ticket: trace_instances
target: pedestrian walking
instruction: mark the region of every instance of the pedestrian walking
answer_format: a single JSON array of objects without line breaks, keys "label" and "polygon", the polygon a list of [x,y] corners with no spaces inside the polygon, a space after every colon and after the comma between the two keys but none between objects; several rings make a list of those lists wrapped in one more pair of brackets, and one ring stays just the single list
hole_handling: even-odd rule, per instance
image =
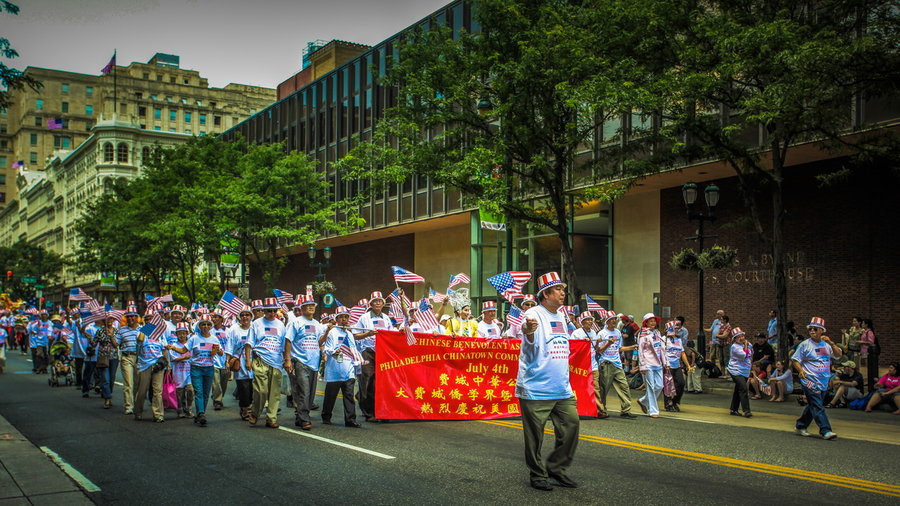
[{"label": "pedestrian walking", "polygon": [[130,415],[134,413],[133,408],[135,393],[137,354],[137,349],[139,337],[137,307],[133,305],[127,307],[125,314],[126,324],[122,326],[116,331],[115,338],[119,351],[120,357],[119,364],[122,375],[123,406],[125,415]]},{"label": "pedestrian walking", "polygon": [[[730,357],[727,369],[734,383],[734,388],[730,408],[730,414],[734,416],[752,417],[749,400],[748,384],[750,373],[753,353],[752,346],[747,342],[745,333],[738,327],[733,327],[731,331],[733,342],[730,348]],[[738,412],[739,404],[744,413]]]},{"label": "pedestrian walking", "polygon": [[615,390],[620,402],[620,417],[630,419],[636,418],[631,412],[631,400],[629,387],[620,353],[625,352],[628,357],[638,345],[622,346],[623,339],[621,331],[617,327],[619,316],[612,310],[605,312],[604,317],[605,327],[600,331],[594,344],[599,365],[601,378],[600,383],[600,401],[605,407],[607,400],[607,396],[611,388]]},{"label": "pedestrian walking", "polygon": [[284,370],[289,373],[292,369],[290,341],[286,340],[286,332],[284,323],[276,317],[278,308],[277,300],[273,297],[265,299],[263,305],[264,316],[251,323],[250,331],[245,348],[245,359],[251,363],[253,374],[253,399],[251,412],[247,421],[254,426],[262,414],[262,409],[266,408],[266,427],[278,428],[277,417],[281,394],[280,389]]},{"label": "pedestrian walking", "polygon": [[[136,375],[134,400],[132,409],[135,420],[141,420],[144,406],[149,392],[151,401],[151,409],[155,422],[160,423],[164,422],[164,410],[162,396],[163,378],[169,366],[166,350],[166,344],[164,336],[152,337],[139,332],[137,337],[136,352],[138,358],[134,366]],[[125,370],[123,366],[123,376]]]},{"label": "pedestrian walking", "polygon": [[342,394],[344,417],[345,427],[360,428],[360,424],[356,420],[356,414],[354,392],[354,386],[356,382],[355,368],[359,367],[362,357],[358,352],[353,335],[347,328],[350,315],[348,308],[340,305],[334,315],[336,325],[331,326],[325,334],[324,351],[326,358],[324,377],[326,384],[322,407],[322,423],[328,425],[332,424],[332,413],[338,394]]},{"label": "pedestrian walking", "polygon": [[[214,355],[213,360],[214,364],[214,377],[212,389],[212,397],[214,410],[221,410],[224,406],[224,398],[227,387],[231,377],[231,372],[226,366],[226,358],[224,354],[221,355]],[[227,350],[228,339],[223,310],[216,307],[210,314],[212,325],[211,334],[218,340],[221,349]]]},{"label": "pedestrian walking", "polygon": [[196,411],[194,422],[202,427],[208,425],[205,413],[207,405],[211,392],[214,379],[214,355],[223,356],[224,352],[217,338],[212,335],[212,322],[209,314],[202,314],[198,322],[198,332],[193,335],[185,345],[170,345],[179,353],[190,352],[190,372],[191,382],[194,392],[194,400]]},{"label": "pedestrian walking", "polygon": [[[252,380],[252,369],[245,359],[244,348],[247,342],[252,319],[252,312],[249,306],[245,305],[239,312],[238,321],[228,329],[228,344],[226,351],[229,369],[233,371],[236,384],[236,390],[239,407],[239,415],[241,419],[246,421],[249,416],[253,393]],[[235,360],[240,363],[236,371],[232,364]]]},{"label": "pedestrian walking", "polygon": [[331,326],[323,325],[314,318],[317,304],[312,296],[302,295],[297,301],[300,308],[300,314],[291,321],[286,330],[286,339],[290,341],[291,369],[288,375],[291,383],[292,400],[295,410],[295,425],[304,430],[312,430],[312,423],[310,413],[314,401],[318,377],[318,371],[321,358],[321,347]]},{"label": "pedestrian walking", "polygon": [[[173,344],[166,339],[169,361],[176,389],[176,395],[179,413],[178,418],[194,417],[193,407],[194,403],[194,391],[191,382],[191,353],[187,349],[187,345],[191,332],[190,325],[186,322],[181,321],[176,324],[174,334],[175,340]],[[186,350],[183,352],[176,351],[175,346]]]},{"label": "pedestrian walking", "polygon": [[637,400],[643,412],[653,418],[658,418],[659,413],[658,404],[658,398],[663,388],[663,370],[665,362],[665,344],[657,327],[661,319],[650,312],[643,316],[640,333],[638,339],[639,367],[642,374],[645,386],[645,394]]},{"label": "pedestrian walking", "polygon": [[[538,305],[525,312],[518,374],[516,385],[516,395],[520,400],[525,443],[525,458],[530,476],[530,483],[533,488],[546,491],[553,490],[547,478],[552,478],[559,486],[575,488],[579,485],[566,474],[573,460],[577,446],[580,422],[575,397],[569,382],[569,349],[567,325],[568,320],[562,308],[566,297],[565,285],[557,272],[551,272],[538,277]],[[555,446],[545,462],[540,454],[548,417],[552,422],[556,435]]]},{"label": "pedestrian walking", "polygon": [[675,396],[665,396],[665,408],[667,412],[680,412],[680,403],[684,393],[686,384],[685,369],[690,369],[692,368],[687,359],[685,352],[685,337],[686,331],[681,327],[682,321],[677,319],[672,322],[671,328],[667,328],[665,339],[666,358],[668,367],[675,386]]},{"label": "pedestrian walking", "polygon": [[599,337],[593,329],[595,319],[590,311],[585,311],[577,318],[578,328],[569,335],[570,340],[587,340],[590,344],[590,354],[594,392],[594,398],[598,411],[598,419],[610,418],[602,399],[600,382],[601,384],[599,365],[594,344],[598,341]]},{"label": "pedestrian walking", "polygon": [[369,309],[360,319],[356,325],[357,329],[366,329],[353,335],[363,359],[363,364],[358,379],[359,401],[360,407],[367,422],[378,422],[375,413],[375,391],[376,387],[375,380],[376,371],[375,366],[376,340],[377,330],[388,330],[392,328],[390,317],[383,312],[385,300],[380,291],[373,291],[369,299]]},{"label": "pedestrian walking", "polygon": [[792,364],[799,374],[801,387],[806,398],[807,403],[800,417],[796,423],[796,434],[803,436],[809,436],[808,427],[814,420],[817,425],[822,438],[828,440],[836,439],[837,435],[833,432],[823,405],[831,373],[831,366],[832,358],[840,358],[842,353],[839,347],[833,343],[829,337],[825,335],[825,320],[820,317],[813,317],[807,327],[810,338],[800,343],[791,358]]}]

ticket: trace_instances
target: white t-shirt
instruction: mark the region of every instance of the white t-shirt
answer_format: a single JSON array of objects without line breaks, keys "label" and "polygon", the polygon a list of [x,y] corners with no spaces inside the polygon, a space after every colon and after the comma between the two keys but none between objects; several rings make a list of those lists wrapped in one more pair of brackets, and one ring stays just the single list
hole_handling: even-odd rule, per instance
[{"label": "white t-shirt", "polygon": [[285,338],[285,327],[282,321],[278,319],[267,320],[264,316],[254,321],[251,325],[247,343],[250,344],[253,351],[263,362],[272,367],[282,369]]},{"label": "white t-shirt", "polygon": [[533,342],[529,343],[527,337],[522,340],[516,388],[516,396],[522,399],[533,400],[550,400],[567,399],[574,396],[569,380],[569,346],[567,320],[562,308],[554,314],[540,305],[525,311],[523,318],[523,326],[528,318],[536,319],[539,325],[533,336]]},{"label": "white t-shirt", "polygon": [[[376,317],[370,310],[362,316],[355,327],[370,330],[389,330],[393,328],[391,322],[390,317],[382,313]],[[371,336],[356,341],[360,351],[368,349],[374,350],[376,345],[376,336]]]},{"label": "white t-shirt", "polygon": [[621,358],[620,349],[622,341],[622,335],[619,329],[610,330],[605,326],[600,332],[598,336],[598,344],[602,344],[602,341],[610,341],[610,343],[600,355],[598,358],[598,363],[609,362],[619,369],[623,369]]},{"label": "white t-shirt", "polygon": [[321,355],[319,343],[319,339],[327,328],[327,326],[320,324],[316,319],[308,319],[303,316],[297,316],[288,325],[286,331],[286,336],[291,342],[291,357],[297,359],[302,363],[314,370],[318,371]]},{"label": "white t-shirt", "polygon": [[478,324],[478,337],[487,338],[501,338],[501,328],[496,320],[489,324],[481,320]]}]

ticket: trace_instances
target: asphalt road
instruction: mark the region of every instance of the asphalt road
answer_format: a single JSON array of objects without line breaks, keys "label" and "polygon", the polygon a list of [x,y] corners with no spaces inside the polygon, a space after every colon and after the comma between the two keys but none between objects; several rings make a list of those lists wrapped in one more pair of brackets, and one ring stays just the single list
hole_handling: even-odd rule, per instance
[{"label": "asphalt road", "polygon": [[[548,501],[589,504],[671,504],[676,501],[697,504],[898,504],[900,477],[897,468],[899,418],[886,413],[836,413],[833,418],[843,424],[846,436],[833,441],[794,436],[789,420],[800,412],[797,405],[754,404],[755,418],[747,420],[728,417],[724,407],[731,395],[723,392],[685,397],[682,414],[655,420],[643,416],[631,421],[614,416],[607,420],[582,419],[580,444],[570,476],[582,485],[577,489],[555,488],[551,493],[530,489],[524,464],[522,433],[518,420],[454,422],[399,422],[363,425],[362,430],[316,424],[311,434],[294,429],[292,413],[285,409],[281,415],[282,430],[251,426],[239,420],[235,401],[228,394],[225,411],[209,411],[209,427],[201,428],[168,412],[166,423],[137,422],[122,413],[120,387],[116,387],[113,409],[104,410],[98,395],[85,400],[74,387],[49,388],[45,376],[34,376],[23,356],[10,351],[7,372],[0,377],[0,413],[36,445],[49,447],[102,490],[88,494],[97,504],[243,504],[260,501],[279,504],[540,504]],[[546,436],[545,450],[552,446],[552,435]]]}]

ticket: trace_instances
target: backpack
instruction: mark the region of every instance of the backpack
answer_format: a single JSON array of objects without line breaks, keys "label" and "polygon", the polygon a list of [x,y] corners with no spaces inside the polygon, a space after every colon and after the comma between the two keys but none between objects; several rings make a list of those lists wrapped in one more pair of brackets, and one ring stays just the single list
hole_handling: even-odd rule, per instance
[{"label": "backpack", "polygon": [[702,368],[706,373],[708,377],[714,379],[722,376],[722,372],[720,368],[716,365],[710,362],[704,362]]}]

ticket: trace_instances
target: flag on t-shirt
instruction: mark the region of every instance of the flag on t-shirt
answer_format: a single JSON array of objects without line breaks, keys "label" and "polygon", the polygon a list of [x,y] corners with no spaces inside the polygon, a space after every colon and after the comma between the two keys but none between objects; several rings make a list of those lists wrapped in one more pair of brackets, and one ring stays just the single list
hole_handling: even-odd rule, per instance
[{"label": "flag on t-shirt", "polygon": [[226,290],[222,296],[218,304],[219,307],[237,317],[245,305],[244,301],[231,292]]},{"label": "flag on t-shirt", "polygon": [[499,274],[489,278],[487,280],[502,296],[511,302],[518,297],[522,297],[522,289],[524,285],[531,277],[531,273],[526,271],[512,271]]},{"label": "flag on t-shirt", "polygon": [[470,278],[464,273],[460,273],[455,275],[451,275],[449,280],[448,289],[456,286],[460,284],[464,284],[470,283]]},{"label": "flag on t-shirt", "polygon": [[393,275],[396,283],[402,282],[409,283],[419,283],[426,282],[424,278],[412,272],[400,267],[396,266],[392,266]]},{"label": "flag on t-shirt", "polygon": [[551,321],[549,322],[550,326],[550,330],[552,334],[560,334],[565,333],[564,326],[561,322],[557,321]]},{"label": "flag on t-shirt", "polygon": [[78,301],[89,300],[91,297],[84,292],[82,288],[72,288],[69,292],[69,301]]}]

